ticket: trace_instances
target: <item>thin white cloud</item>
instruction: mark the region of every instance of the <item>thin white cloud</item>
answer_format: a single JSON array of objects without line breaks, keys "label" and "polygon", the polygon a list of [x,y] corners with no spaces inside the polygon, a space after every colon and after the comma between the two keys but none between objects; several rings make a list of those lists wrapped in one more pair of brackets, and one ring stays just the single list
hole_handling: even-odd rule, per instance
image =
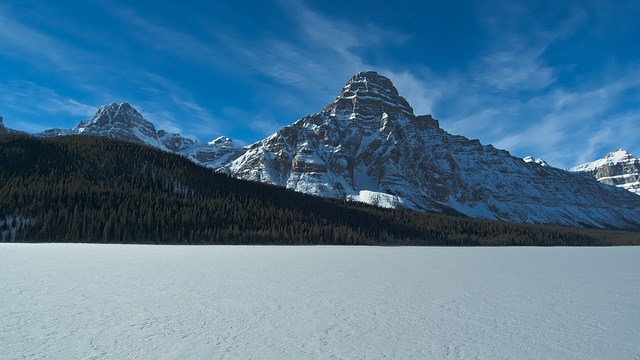
[{"label": "thin white cloud", "polygon": [[0,12],[0,52],[6,56],[22,59],[29,59],[38,58],[41,67],[48,68],[53,67],[64,70],[72,70],[77,62],[77,57],[80,55],[66,44],[57,39],[42,33],[15,20],[9,15]]},{"label": "thin white cloud", "polygon": [[[634,147],[634,142],[640,128],[639,118],[637,112],[618,109],[621,100],[631,98],[640,93],[640,80],[633,76],[636,71],[628,70],[619,73],[617,79],[606,79],[598,84],[585,84],[573,89],[560,88],[555,91],[540,95],[530,101],[518,104],[516,116],[509,118],[518,119],[524,124],[530,124],[522,128],[515,128],[493,137],[493,143],[497,146],[521,155],[543,156],[552,165],[565,168],[600,157],[603,150],[609,151],[621,146]],[[533,151],[533,154],[523,154],[523,150]],[[496,119],[500,119],[500,114],[496,114]]]},{"label": "thin white cloud", "polygon": [[181,59],[191,64],[209,65],[216,60],[216,51],[210,42],[191,33],[181,31],[173,27],[168,23],[169,19],[153,18],[151,14],[147,13],[143,14],[138,14],[126,7],[110,3],[104,5],[104,10],[110,13],[119,21],[130,28],[129,35],[140,43],[152,49],[161,51],[168,55]]},{"label": "thin white cloud", "polygon": [[380,73],[390,78],[400,94],[410,103],[416,115],[434,114],[436,108],[438,103],[442,98],[457,93],[456,89],[460,86],[458,75],[450,74],[446,76],[439,76],[424,67],[417,74],[406,70],[398,71],[386,69],[379,70]]},{"label": "thin white cloud", "polygon": [[0,84],[0,99],[5,106],[28,113],[39,114],[59,114],[68,115],[74,117],[85,117],[90,116],[97,110],[97,106],[85,104],[75,99],[63,96],[52,89],[27,81],[16,81],[4,84]]},{"label": "thin white cloud", "polygon": [[265,136],[271,135],[278,131],[282,126],[279,122],[275,120],[275,118],[269,115],[264,114],[260,114],[254,118],[251,122],[251,127],[261,133]]},{"label": "thin white cloud", "polygon": [[551,28],[535,28],[523,33],[516,30],[519,25],[517,21],[528,13],[525,5],[512,4],[506,7],[506,18],[516,22],[511,24],[493,21],[487,21],[487,31],[493,35],[493,43],[488,46],[485,54],[471,67],[474,81],[480,85],[504,91],[541,90],[557,82],[557,71],[544,60],[544,55],[550,45],[555,42],[564,39],[573,34],[584,25],[588,17],[585,11],[575,8],[568,17]]},{"label": "thin white cloud", "polygon": [[[3,105],[3,114],[6,126],[13,129],[34,133],[42,131],[52,127],[70,127],[76,125],[80,121],[88,118],[96,112],[97,106],[83,103],[76,99],[64,96],[49,88],[27,81],[15,81],[7,83],[0,84],[0,101]],[[64,119],[59,123],[52,125],[49,119],[54,116]]]}]

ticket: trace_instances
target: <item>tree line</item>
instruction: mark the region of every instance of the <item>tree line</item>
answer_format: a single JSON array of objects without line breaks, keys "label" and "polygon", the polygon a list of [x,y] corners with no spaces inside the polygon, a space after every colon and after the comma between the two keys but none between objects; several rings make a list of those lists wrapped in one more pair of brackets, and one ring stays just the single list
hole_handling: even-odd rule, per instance
[{"label": "tree line", "polygon": [[4,241],[182,244],[258,244],[397,245],[456,245],[460,246],[495,245],[589,245],[640,244],[640,234],[628,232],[593,231],[550,226],[528,225],[415,212],[405,209],[384,209],[362,204],[315,197],[264,184],[234,179],[197,165],[182,157],[142,145],[106,138],[87,136],[70,136],[42,139],[20,135],[1,135],[0,140],[0,225]]}]

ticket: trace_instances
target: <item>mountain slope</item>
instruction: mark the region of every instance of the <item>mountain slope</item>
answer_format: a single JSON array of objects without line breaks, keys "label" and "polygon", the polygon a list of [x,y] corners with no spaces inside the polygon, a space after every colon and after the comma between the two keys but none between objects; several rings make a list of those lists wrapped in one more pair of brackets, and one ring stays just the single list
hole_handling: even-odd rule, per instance
[{"label": "mountain slope", "polygon": [[304,117],[267,138],[250,146],[246,153],[224,167],[225,171],[234,177],[273,184],[297,191],[331,198],[364,200],[428,211],[446,211],[450,207],[468,216],[528,223],[547,223],[576,226],[617,227],[634,226],[640,218],[640,200],[627,192],[603,186],[592,179],[551,167],[526,162],[491,146],[482,145],[479,141],[449,134],[440,128],[438,121],[429,116],[415,116],[411,107],[398,93],[390,80],[373,72],[362,72],[351,78],[333,103],[319,113]]},{"label": "mountain slope", "polygon": [[280,130],[268,138],[245,147],[237,145],[224,136],[206,143],[158,130],[127,103],[102,106],[93,118],[82,122],[72,129],[52,129],[40,134],[44,137],[71,134],[100,135],[144,144],[181,155],[196,163],[237,178],[271,184],[304,193],[343,200],[353,200],[386,207],[404,207],[415,210],[467,215],[471,217],[528,223],[541,223],[573,226],[626,228],[636,226],[640,218],[640,198],[616,188],[604,186],[588,176],[569,172],[548,166],[541,160],[515,158],[505,151],[445,132],[431,115],[417,116],[389,79],[374,72],[362,72],[351,78],[334,101],[320,112],[307,116]]},{"label": "mountain slope", "polygon": [[600,159],[590,162],[568,169],[569,171],[586,173],[596,178],[599,182],[610,185],[614,185],[640,195],[640,160],[621,148],[617,150],[607,154]]},{"label": "mountain slope", "polygon": [[15,135],[1,135],[0,141],[0,240],[75,242],[206,244],[370,244],[425,245],[602,245],[640,243],[640,238],[634,233],[590,232],[586,230],[515,224],[459,218],[400,210],[391,210],[315,197],[263,184],[233,179],[195,164],[180,156],[139,144],[92,136],[68,136],[44,139]]}]

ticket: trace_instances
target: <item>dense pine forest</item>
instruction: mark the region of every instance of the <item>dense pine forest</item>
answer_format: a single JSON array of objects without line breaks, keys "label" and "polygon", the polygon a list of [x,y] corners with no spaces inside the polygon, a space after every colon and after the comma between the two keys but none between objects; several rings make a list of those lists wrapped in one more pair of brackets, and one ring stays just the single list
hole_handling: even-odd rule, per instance
[{"label": "dense pine forest", "polygon": [[182,157],[145,146],[111,139],[87,136],[71,136],[42,139],[20,135],[1,135],[0,140],[0,223],[3,241],[50,242],[148,243],[157,244],[324,244],[347,245],[539,245],[640,245],[640,232],[577,229],[479,220],[444,215],[420,213],[402,209],[383,209],[361,204],[318,198],[267,185],[233,179],[197,165]]}]

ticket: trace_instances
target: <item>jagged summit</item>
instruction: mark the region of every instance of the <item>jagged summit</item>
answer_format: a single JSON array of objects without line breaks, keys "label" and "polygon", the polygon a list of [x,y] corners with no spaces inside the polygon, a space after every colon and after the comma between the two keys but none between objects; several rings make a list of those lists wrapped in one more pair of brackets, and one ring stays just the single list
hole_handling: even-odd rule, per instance
[{"label": "jagged summit", "polygon": [[71,130],[72,133],[87,134],[117,138],[130,141],[147,144],[153,146],[159,147],[156,129],[152,123],[143,118],[141,114],[128,103],[125,102],[120,104],[114,103],[101,106],[95,115],[89,120],[82,121]]},{"label": "jagged summit", "polygon": [[81,132],[85,130],[80,130],[90,126],[121,125],[128,125],[141,124],[147,127],[153,126],[151,123],[144,119],[140,113],[127,102],[120,103],[122,104],[113,103],[101,106],[93,117],[87,121],[80,122],[76,127]]},{"label": "jagged summit", "polygon": [[624,149],[615,149],[617,150],[608,153],[600,159],[590,162],[585,163],[569,169],[571,171],[593,171],[598,169],[605,165],[609,165],[610,166],[622,163],[627,163],[632,162],[637,159],[631,154]]},{"label": "jagged summit", "polygon": [[582,164],[567,170],[574,172],[581,172],[589,174],[593,176],[599,181],[606,184],[613,185],[623,188],[640,195],[640,160],[636,158],[630,153],[623,149],[618,149],[608,153],[600,159]]},{"label": "jagged summit", "polygon": [[359,115],[366,117],[379,114],[413,116],[413,110],[407,101],[401,97],[390,79],[372,71],[357,73],[348,81],[333,103],[323,109],[323,113],[327,113],[333,116],[348,114],[351,121]]}]

